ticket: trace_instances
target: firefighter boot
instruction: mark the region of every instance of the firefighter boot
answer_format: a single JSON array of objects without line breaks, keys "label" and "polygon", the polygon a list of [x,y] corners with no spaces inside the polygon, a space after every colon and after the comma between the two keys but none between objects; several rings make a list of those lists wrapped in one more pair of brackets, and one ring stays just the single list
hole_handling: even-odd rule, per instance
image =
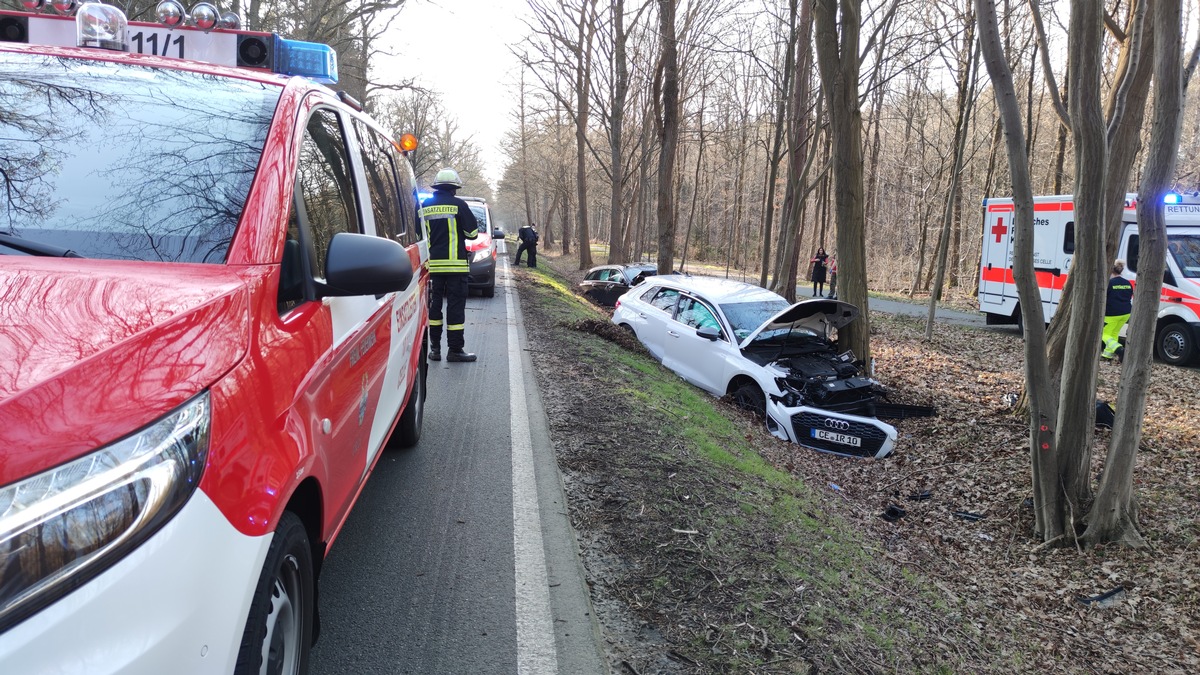
[{"label": "firefighter boot", "polygon": [[449,362],[473,362],[477,360],[476,354],[466,352],[460,349],[456,350],[451,349],[447,354],[446,359]]}]

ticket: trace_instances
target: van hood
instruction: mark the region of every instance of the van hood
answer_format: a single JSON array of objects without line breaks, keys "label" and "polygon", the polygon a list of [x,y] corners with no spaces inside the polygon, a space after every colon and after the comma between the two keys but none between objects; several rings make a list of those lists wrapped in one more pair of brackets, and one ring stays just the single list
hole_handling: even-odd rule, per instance
[{"label": "van hood", "polygon": [[120,438],[157,419],[215,382],[245,356],[248,338],[248,294],[245,283],[232,269],[217,265],[177,265],[55,258],[0,256],[0,372],[0,486],[70,460]]},{"label": "van hood", "polygon": [[762,332],[783,329],[801,330],[824,338],[828,337],[830,329],[838,329],[854,321],[861,314],[856,306],[845,302],[829,299],[815,299],[799,302],[783,310],[764,323],[741,342],[739,348],[746,349]]}]

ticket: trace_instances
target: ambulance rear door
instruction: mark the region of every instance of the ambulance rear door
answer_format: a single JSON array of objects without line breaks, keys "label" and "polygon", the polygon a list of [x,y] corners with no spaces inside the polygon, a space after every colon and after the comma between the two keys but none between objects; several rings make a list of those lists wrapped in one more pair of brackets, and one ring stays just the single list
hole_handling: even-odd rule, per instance
[{"label": "ambulance rear door", "polygon": [[985,200],[984,207],[983,242],[981,260],[980,289],[980,303],[983,310],[1003,304],[1005,297],[1016,298],[1016,289],[1012,284],[1011,259],[1013,205],[1010,199]]}]

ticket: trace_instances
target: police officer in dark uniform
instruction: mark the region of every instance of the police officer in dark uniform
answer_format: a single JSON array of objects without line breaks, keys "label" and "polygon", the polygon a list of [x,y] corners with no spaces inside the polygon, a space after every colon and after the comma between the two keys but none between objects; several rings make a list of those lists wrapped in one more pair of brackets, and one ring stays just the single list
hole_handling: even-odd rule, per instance
[{"label": "police officer in dark uniform", "polygon": [[[478,237],[477,221],[468,205],[454,194],[462,185],[459,175],[452,167],[439,171],[433,184],[434,194],[422,203],[421,214],[424,220],[429,251],[429,268],[431,283],[429,314],[429,359],[436,361],[441,360],[441,337],[444,326],[447,333],[448,352],[445,360],[453,362],[473,362],[477,356],[464,350],[465,305],[468,292],[469,262],[464,241]],[[443,321],[443,298],[446,302],[446,315]]]},{"label": "police officer in dark uniform", "polygon": [[516,255],[514,265],[519,266],[523,253],[528,252],[527,261],[528,268],[536,268],[537,244],[539,238],[535,224],[531,223],[518,229],[518,238],[520,242]]}]

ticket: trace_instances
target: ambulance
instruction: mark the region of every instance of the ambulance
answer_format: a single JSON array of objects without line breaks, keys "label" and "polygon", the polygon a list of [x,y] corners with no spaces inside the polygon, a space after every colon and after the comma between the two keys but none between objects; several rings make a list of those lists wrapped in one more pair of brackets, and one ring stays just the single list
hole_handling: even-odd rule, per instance
[{"label": "ambulance", "polygon": [[67,0],[22,0],[30,12],[0,11],[0,444],[0,674],[304,673],[318,626],[317,587],[321,566],[373,469],[387,448],[413,446],[420,439],[425,397],[428,259],[409,157],[415,138],[394,139],[348,95],[336,91],[336,55],[330,47],[237,28],[238,19],[207,3],[160,2],[154,22],[131,22],[116,6]]},{"label": "ambulance", "polygon": [[[1163,361],[1178,365],[1187,364],[1197,356],[1200,339],[1200,193],[1185,194],[1171,193],[1165,199],[1168,251],[1155,337],[1155,351]],[[984,199],[979,302],[989,324],[1020,324],[1020,313],[1017,290],[1013,275],[1013,202],[1011,198]],[[1034,267],[1041,298],[1044,321],[1049,322],[1060,301],[1075,247],[1075,227],[1072,196],[1042,196],[1034,198]],[[1126,261],[1125,277],[1136,282],[1139,259],[1139,237],[1136,216],[1136,194],[1130,194],[1126,196],[1117,258]]]}]

